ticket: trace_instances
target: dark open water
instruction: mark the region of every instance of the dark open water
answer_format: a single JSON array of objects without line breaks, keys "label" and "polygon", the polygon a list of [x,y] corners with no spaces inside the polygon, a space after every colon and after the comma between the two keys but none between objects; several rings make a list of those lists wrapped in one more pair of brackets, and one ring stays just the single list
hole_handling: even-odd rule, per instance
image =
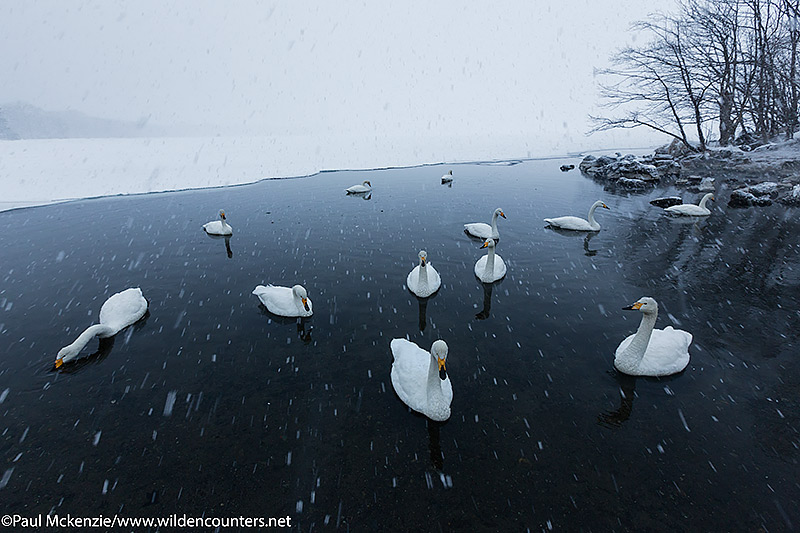
[{"label": "dark open water", "polygon": [[[234,188],[99,199],[0,213],[0,447],[5,484],[0,493],[4,513],[148,516],[290,516],[299,530],[406,531],[560,530],[565,531],[757,530],[782,531],[800,527],[799,444],[800,216],[783,208],[729,210],[724,190],[707,221],[670,220],[647,200],[677,191],[664,189],[633,196],[615,194],[575,172],[559,173],[560,159],[501,165],[462,165],[361,172],[331,172],[304,179],[273,180]],[[427,349],[437,337],[449,343],[448,369],[455,390],[450,421],[434,426],[404,406],[391,389],[389,341],[405,335]],[[640,315],[619,309],[647,294],[660,302],[659,328],[672,324],[694,334],[687,371],[662,380],[624,378],[613,370],[613,350],[638,324]],[[131,286],[141,286],[151,305],[147,319],[100,346],[95,339],[84,352],[99,354],[52,372],[55,353],[95,320],[105,297]],[[498,252],[508,264],[508,275],[486,292],[473,273],[474,262],[485,252],[461,231],[463,222],[487,221],[496,206],[505,209]],[[305,284],[316,311],[300,333],[294,320],[272,318],[251,293],[256,284]],[[424,305],[426,328],[420,332],[420,303],[403,285],[422,247],[443,278],[442,290]],[[597,211],[603,230],[591,239],[545,230],[541,218],[568,214],[583,215],[596,198],[613,209]],[[207,237],[200,228],[222,208],[234,230],[229,259],[224,240]],[[370,200],[346,197],[343,188],[368,178],[375,188]],[[440,186],[439,177],[452,167],[454,186]]]}]

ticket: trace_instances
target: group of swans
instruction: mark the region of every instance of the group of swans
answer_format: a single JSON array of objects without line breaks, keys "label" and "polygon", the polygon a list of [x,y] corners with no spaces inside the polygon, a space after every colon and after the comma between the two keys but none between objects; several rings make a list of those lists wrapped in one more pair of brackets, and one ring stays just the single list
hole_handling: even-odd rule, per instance
[{"label": "group of swans", "polygon": [[[401,400],[412,409],[435,421],[446,421],[450,416],[453,395],[452,384],[446,371],[447,345],[442,339],[434,341],[429,352],[405,339],[393,339],[390,344],[393,357],[391,376],[393,387]],[[692,341],[691,333],[669,327],[655,330],[658,306],[654,298],[644,297],[624,309],[641,311],[643,315],[637,332],[622,340],[615,353],[614,366],[622,373],[638,376],[663,376],[680,372],[689,364],[688,348]],[[88,328],[72,343],[58,351],[55,364],[56,368],[74,359],[94,336],[110,337],[141,319],[147,312],[148,304],[140,288],[130,288],[110,296],[100,309],[99,323]],[[253,292],[272,314],[290,317],[310,317],[314,308],[305,288],[298,284],[290,288],[271,285],[257,285]],[[477,261],[474,268],[475,275],[484,283],[491,283],[504,277],[507,269],[503,259],[494,251],[498,237],[497,217],[507,218],[500,208],[494,211],[491,224],[479,223],[464,224],[464,229],[468,234],[485,240],[481,248],[487,248],[488,253]],[[421,250],[418,255],[420,262],[408,275],[406,281],[409,290],[421,298],[428,298],[441,287],[441,276],[427,260],[427,251]],[[549,226],[576,231],[599,231],[600,227],[594,218],[594,212],[597,207],[609,208],[601,200],[590,207],[587,220],[570,216],[545,219]],[[679,205],[668,208],[671,213],[705,216],[711,212],[704,206],[714,196],[710,193],[703,197],[699,205]],[[211,235],[232,235],[232,230],[221,209],[220,220],[207,223],[202,228]],[[348,188],[348,193],[368,192],[371,188],[370,181]]]}]

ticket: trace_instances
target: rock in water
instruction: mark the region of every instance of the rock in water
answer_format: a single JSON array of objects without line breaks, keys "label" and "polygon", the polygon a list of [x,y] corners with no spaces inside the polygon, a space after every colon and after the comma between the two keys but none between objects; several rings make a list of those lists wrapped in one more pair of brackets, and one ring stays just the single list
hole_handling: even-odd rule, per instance
[{"label": "rock in water", "polygon": [[663,197],[655,199],[650,201],[650,204],[661,208],[665,208],[670,207],[676,205],[681,205],[683,202],[681,197],[673,196],[669,197]]}]

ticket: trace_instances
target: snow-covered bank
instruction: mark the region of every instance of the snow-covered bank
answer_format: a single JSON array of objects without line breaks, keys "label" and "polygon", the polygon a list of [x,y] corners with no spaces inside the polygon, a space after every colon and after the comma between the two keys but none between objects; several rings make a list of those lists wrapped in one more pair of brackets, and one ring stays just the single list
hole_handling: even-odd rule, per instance
[{"label": "snow-covered bank", "polygon": [[232,185],[254,182],[264,178],[301,176],[332,169],[363,169],[433,163],[532,157],[568,152],[569,139],[545,146],[517,138],[513,139],[495,136],[458,138],[443,136],[422,139],[377,137],[365,140],[340,137],[283,136],[273,137],[152,138],[146,139],[59,139],[0,141],[0,181],[3,193],[0,199],[0,210],[80,198]]}]

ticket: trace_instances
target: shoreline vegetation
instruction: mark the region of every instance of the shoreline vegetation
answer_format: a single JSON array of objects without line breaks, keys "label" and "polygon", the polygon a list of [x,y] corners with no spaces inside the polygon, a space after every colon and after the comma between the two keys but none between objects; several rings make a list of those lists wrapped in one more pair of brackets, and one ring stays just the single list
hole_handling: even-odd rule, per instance
[{"label": "shoreline vegetation", "polygon": [[731,190],[729,206],[769,205],[774,201],[791,206],[800,205],[800,118],[800,0],[679,0],[673,13],[654,13],[631,28],[647,37],[644,43],[623,49],[611,58],[613,67],[599,72],[601,93],[608,115],[590,117],[595,124],[591,132],[644,127],[672,137],[672,142],[649,156],[586,157],[579,167],[584,174],[618,187],[636,190],[664,183],[710,192],[721,189],[721,182]]}]

